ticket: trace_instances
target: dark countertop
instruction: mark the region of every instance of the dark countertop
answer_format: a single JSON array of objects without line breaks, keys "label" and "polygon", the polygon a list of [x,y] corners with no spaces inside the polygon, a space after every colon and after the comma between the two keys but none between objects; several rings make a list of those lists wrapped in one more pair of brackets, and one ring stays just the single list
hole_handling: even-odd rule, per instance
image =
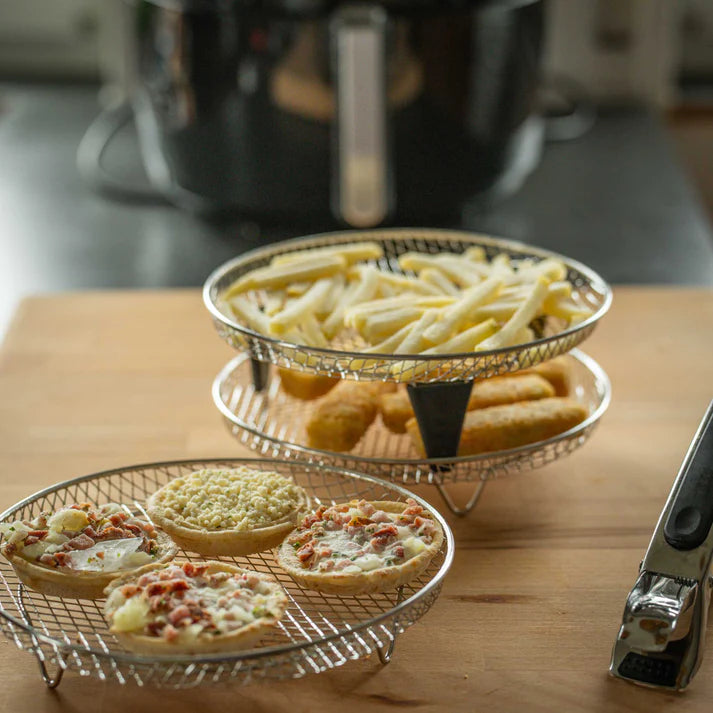
[{"label": "dark countertop", "polygon": [[[93,193],[79,176],[75,164],[76,146],[98,110],[97,87],[4,84],[0,89],[0,334],[20,298],[31,293],[92,288],[146,288],[200,285],[214,267],[238,253],[261,244],[300,234],[302,230],[261,230],[253,223],[210,224],[168,205],[126,205]],[[520,240],[566,254],[591,266],[612,283],[656,283],[713,285],[713,238],[703,213],[673,153],[663,127],[655,116],[640,109],[601,112],[595,127],[584,137],[567,143],[548,144],[541,163],[520,191],[488,213],[469,217],[464,227]],[[129,134],[121,137],[113,153],[119,169],[134,170],[139,161],[137,146]]]}]

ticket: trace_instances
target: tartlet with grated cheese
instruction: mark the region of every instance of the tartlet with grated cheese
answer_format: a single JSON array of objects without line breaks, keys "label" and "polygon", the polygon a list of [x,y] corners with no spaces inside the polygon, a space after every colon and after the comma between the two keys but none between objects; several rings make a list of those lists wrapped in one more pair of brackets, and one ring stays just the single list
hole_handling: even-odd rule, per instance
[{"label": "tartlet with grated cheese", "polygon": [[155,492],[148,500],[147,509],[153,520],[169,534],[182,548],[207,556],[238,556],[266,550],[278,545],[295,526],[307,509],[308,499],[305,491],[291,480],[274,472],[251,469],[244,466],[232,469],[204,469],[174,479]]},{"label": "tartlet with grated cheese", "polygon": [[68,505],[54,513],[44,511],[33,519],[19,520],[0,525],[4,540],[0,551],[11,563],[19,579],[27,586],[44,594],[65,597],[94,599],[102,597],[104,588],[114,579],[127,572],[149,564],[165,562],[174,557],[178,549],[168,536],[143,518],[134,516],[128,508],[116,503],[95,506],[88,503]]},{"label": "tartlet with grated cheese", "polygon": [[106,598],[104,613],[112,632],[122,645],[133,651],[150,654],[200,654],[239,650],[250,647],[276,625],[285,612],[288,600],[284,590],[272,576],[222,562],[212,561],[197,563],[175,561],[160,565],[149,565],[115,580],[105,590]]},{"label": "tartlet with grated cheese", "polygon": [[296,581],[306,588],[333,594],[361,594],[382,592],[405,584],[423,572],[442,545],[444,536],[440,524],[423,508],[410,498],[406,503],[390,501],[358,501],[321,507],[315,512],[305,517],[300,524],[284,541],[277,553],[278,564]]}]

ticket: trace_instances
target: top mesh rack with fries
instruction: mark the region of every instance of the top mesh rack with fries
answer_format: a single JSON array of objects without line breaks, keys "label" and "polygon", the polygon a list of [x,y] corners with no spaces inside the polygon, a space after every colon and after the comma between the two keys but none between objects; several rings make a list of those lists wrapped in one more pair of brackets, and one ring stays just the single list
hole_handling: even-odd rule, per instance
[{"label": "top mesh rack with fries", "polygon": [[[452,510],[460,514],[473,508],[485,481],[494,475],[493,469],[483,468],[483,461],[470,459],[467,466],[479,482],[465,509],[455,506],[443,486],[464,469],[452,468],[463,460],[456,454],[468,397],[473,381],[516,372],[570,351],[590,335],[611,304],[611,290],[604,280],[588,267],[551,252],[511,241],[456,231],[420,229],[397,229],[333,233],[282,242],[247,253],[217,268],[204,284],[204,300],[220,336],[231,346],[249,355],[254,392],[267,391],[270,365],[320,375],[363,381],[405,382],[427,453],[423,463],[430,473],[428,481],[436,484]],[[344,248],[364,240],[379,246],[381,255],[360,262],[390,276],[411,278],[415,274],[399,265],[399,257],[413,253],[429,256],[462,255],[477,249],[487,264],[502,258],[515,266],[555,260],[565,267],[566,276],[587,316],[569,325],[555,318],[537,319],[535,336],[531,330],[528,341],[512,346],[472,351],[395,354],[376,352],[355,329],[344,329],[325,346],[310,346],[255,330],[246,319],[238,318],[222,297],[231,285],[272,264],[287,264],[290,254],[327,248]],[[248,306],[262,314],[267,308],[268,293],[257,288],[247,293]],[[521,471],[525,459],[534,467],[553,458],[545,458],[532,447],[519,454],[517,469]],[[408,483],[414,470],[403,469],[399,475],[400,459],[391,459],[391,476]],[[597,408],[599,416],[608,401],[608,382],[600,384],[602,392]],[[384,475],[384,470],[360,462],[358,467]],[[557,458],[572,449],[554,449]],[[322,454],[312,457],[326,463],[330,458]],[[281,455],[289,454],[289,442]],[[263,445],[253,441],[252,447]]]}]

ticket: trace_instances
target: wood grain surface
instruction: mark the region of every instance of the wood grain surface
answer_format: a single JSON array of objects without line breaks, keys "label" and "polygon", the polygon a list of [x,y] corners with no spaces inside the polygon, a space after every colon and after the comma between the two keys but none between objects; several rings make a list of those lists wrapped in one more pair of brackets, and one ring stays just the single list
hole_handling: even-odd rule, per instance
[{"label": "wood grain surface", "polygon": [[[68,673],[55,693],[44,688],[32,657],[0,639],[0,710],[54,712],[239,710],[304,712],[339,711],[639,711],[708,711],[713,697],[713,649],[687,692],[677,695],[643,689],[607,677],[609,656],[627,594],[657,518],[688,445],[713,393],[713,292],[697,289],[617,288],[613,308],[584,347],[609,373],[613,386],[613,404],[589,442],[570,457],[541,469],[489,483],[477,508],[465,519],[448,516],[458,544],[454,564],[435,607],[397,641],[392,664],[381,666],[375,656],[328,673],[283,683],[174,692],[108,684]],[[209,397],[212,378],[234,353],[217,338],[196,290],[168,292],[100,292],[34,297],[21,304],[0,352],[0,509],[56,481],[112,467],[162,459],[248,455],[226,431]],[[443,512],[437,492],[421,487],[420,493]]]}]

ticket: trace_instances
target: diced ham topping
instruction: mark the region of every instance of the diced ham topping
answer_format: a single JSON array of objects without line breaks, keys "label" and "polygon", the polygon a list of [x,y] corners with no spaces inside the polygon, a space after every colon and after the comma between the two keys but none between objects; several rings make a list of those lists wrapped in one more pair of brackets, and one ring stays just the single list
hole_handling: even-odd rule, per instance
[{"label": "diced ham topping", "polygon": [[314,548],[311,543],[307,543],[300,548],[296,553],[299,560],[304,563],[308,561],[314,554]]},{"label": "diced ham topping", "polygon": [[67,542],[64,546],[66,549],[77,550],[82,550],[87,549],[94,546],[95,542],[92,538],[83,533]]},{"label": "diced ham topping", "polygon": [[[436,526],[430,518],[424,516],[423,508],[410,498],[403,511],[396,515],[381,510],[365,500],[326,508],[323,506],[313,514],[304,518],[299,528],[289,536],[287,542],[294,547],[296,556],[304,568],[319,571],[342,570],[366,555],[379,554],[382,558],[383,566],[397,564],[406,557],[406,550],[400,540],[398,526],[408,528],[413,536],[421,538],[425,543],[430,543],[436,531]],[[330,540],[329,533],[341,530],[348,535],[349,543],[344,551],[335,551],[331,544],[336,540]]]},{"label": "diced ham topping", "polygon": [[252,598],[261,581],[260,575],[252,573],[233,574],[228,572],[206,573],[209,565],[184,563],[182,567],[172,565],[160,570],[148,572],[141,576],[135,584],[124,585],[120,590],[125,599],[137,596],[146,598],[152,618],[144,627],[144,633],[171,641],[179,637],[183,628],[199,623],[205,633],[220,633],[206,604],[210,599],[205,590],[223,588],[230,579],[233,587],[214,600],[217,606],[225,611],[223,619],[236,622],[237,627],[244,623],[231,612],[236,605],[252,613]]}]

